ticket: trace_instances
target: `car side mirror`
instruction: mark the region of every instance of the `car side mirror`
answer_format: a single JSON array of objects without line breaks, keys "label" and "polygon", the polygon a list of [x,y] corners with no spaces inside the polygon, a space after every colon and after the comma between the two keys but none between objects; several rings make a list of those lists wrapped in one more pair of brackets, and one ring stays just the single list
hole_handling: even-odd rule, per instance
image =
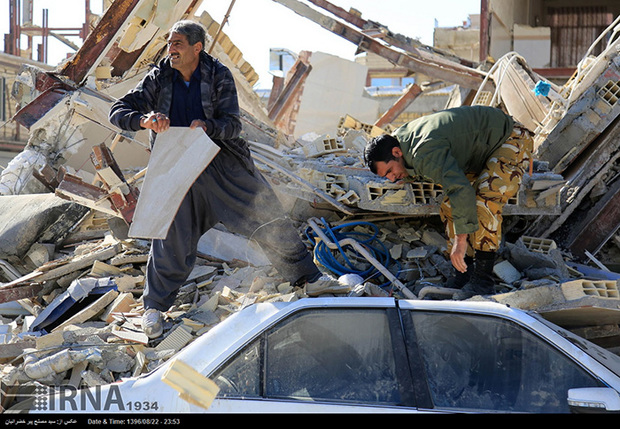
[{"label": "car side mirror", "polygon": [[575,413],[606,413],[604,412],[616,413],[620,412],[620,396],[617,391],[611,388],[601,387],[603,388],[581,388],[569,389],[568,394],[568,403],[571,411]]}]

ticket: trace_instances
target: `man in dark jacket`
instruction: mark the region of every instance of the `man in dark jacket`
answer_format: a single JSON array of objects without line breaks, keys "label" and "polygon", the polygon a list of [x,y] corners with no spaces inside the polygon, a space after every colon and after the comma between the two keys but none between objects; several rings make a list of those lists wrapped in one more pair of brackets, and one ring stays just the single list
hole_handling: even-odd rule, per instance
[{"label": "man in dark jacket", "polygon": [[247,144],[239,135],[242,127],[235,84],[231,72],[222,64],[203,50],[207,38],[203,26],[191,21],[179,21],[172,27],[168,39],[168,56],[152,69],[134,89],[114,103],[110,112],[110,122],[122,129],[133,131],[149,128],[151,145],[157,144],[156,136],[172,126],[200,128],[222,149],[189,189],[164,240],[153,240],[147,265],[146,284],[143,300],[145,311],[142,321],[144,331],[151,339],[160,336],[163,331],[162,311],[166,311],[172,305],[180,287],[193,269],[199,238],[216,223],[222,222],[230,231],[244,235],[258,242],[281,275],[293,284],[305,285],[308,296],[347,291],[330,277],[321,274],[290,220],[282,215],[284,211],[272,189],[254,166]]},{"label": "man in dark jacket", "polygon": [[530,163],[533,143],[529,131],[499,109],[483,106],[465,106],[435,113],[410,122],[397,129],[393,134],[380,136],[370,141],[365,150],[365,160],[371,171],[394,182],[414,179],[429,180],[442,186],[445,196],[440,208],[440,215],[445,225],[451,261],[457,273],[448,286],[462,289],[454,295],[454,299],[464,299],[477,294],[491,294],[494,290],[492,271],[501,238],[502,210],[506,202],[517,194],[521,180]]}]

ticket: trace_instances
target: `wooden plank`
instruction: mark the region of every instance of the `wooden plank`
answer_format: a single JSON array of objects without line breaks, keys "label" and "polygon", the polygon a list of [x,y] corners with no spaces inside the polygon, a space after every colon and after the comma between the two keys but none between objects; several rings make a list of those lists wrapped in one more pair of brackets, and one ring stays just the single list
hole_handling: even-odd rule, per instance
[{"label": "wooden plank", "polygon": [[168,130],[159,134],[152,152],[145,177],[129,231],[129,237],[151,239],[156,238],[161,239],[165,238],[171,223],[185,195],[196,179],[209,164],[219,151],[219,147],[199,128],[193,129],[185,127],[172,127]]}]

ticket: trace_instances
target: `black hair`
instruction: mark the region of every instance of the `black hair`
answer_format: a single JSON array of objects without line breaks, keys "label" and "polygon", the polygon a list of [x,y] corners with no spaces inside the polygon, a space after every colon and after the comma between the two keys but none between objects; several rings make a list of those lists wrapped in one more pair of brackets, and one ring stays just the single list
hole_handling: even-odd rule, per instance
[{"label": "black hair", "polygon": [[385,134],[380,136],[375,137],[368,142],[364,151],[364,160],[366,164],[373,173],[377,174],[376,162],[388,162],[397,158],[392,153],[392,149],[395,147],[401,147],[398,141],[394,136]]},{"label": "black hair", "polygon": [[194,22],[190,20],[182,20],[177,22],[176,22],[170,30],[169,33],[174,33],[181,34],[186,36],[189,44],[193,46],[194,45],[199,42],[202,42],[203,50],[206,44],[206,33],[205,29],[201,24]]}]

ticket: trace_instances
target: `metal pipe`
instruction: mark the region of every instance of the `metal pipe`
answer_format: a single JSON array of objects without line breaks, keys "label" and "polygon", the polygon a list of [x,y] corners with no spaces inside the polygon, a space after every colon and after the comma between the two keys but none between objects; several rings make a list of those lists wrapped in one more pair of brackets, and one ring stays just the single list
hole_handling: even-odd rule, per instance
[{"label": "metal pipe", "polygon": [[360,243],[353,239],[349,238],[339,240],[337,244],[329,239],[317,224],[317,218],[309,218],[308,223],[318,236],[330,249],[334,250],[338,249],[338,245],[343,246],[348,245],[352,247],[362,255],[394,285],[406,298],[413,299],[417,299],[417,297],[408,289],[384,266],[371,255]]},{"label": "metal pipe", "polygon": [[223,20],[219,27],[217,32],[213,39],[213,40],[210,47],[208,51],[210,55],[221,33],[224,26],[227,22],[230,15],[230,13],[234,5],[236,0],[232,0],[227,11]]},{"label": "metal pipe", "polygon": [[423,288],[419,291],[418,297],[419,299],[423,299],[427,294],[432,293],[451,296],[459,290],[459,289],[448,288],[444,287],[432,286],[427,286]]}]

